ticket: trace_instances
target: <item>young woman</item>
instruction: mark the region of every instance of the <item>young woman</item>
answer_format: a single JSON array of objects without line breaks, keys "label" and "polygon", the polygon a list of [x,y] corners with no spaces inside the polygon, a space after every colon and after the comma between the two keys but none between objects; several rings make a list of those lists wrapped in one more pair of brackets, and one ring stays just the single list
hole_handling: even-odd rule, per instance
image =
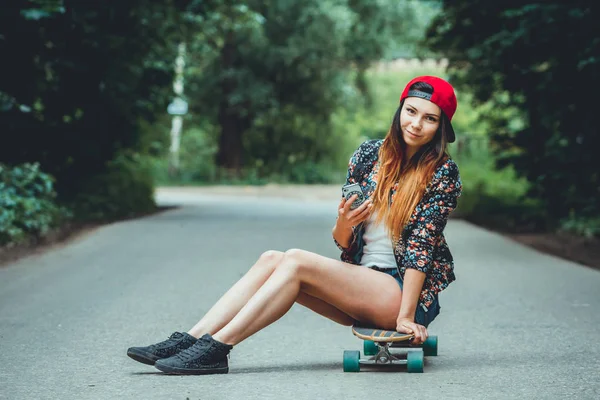
[{"label": "young woman", "polygon": [[440,311],[438,294],[454,280],[453,260],[443,234],[449,213],[455,208],[461,192],[461,183],[457,166],[446,153],[447,144],[456,138],[450,122],[458,104],[452,86],[442,78],[422,75],[409,82],[400,96],[400,104],[385,140],[369,140],[360,146],[350,159],[346,184],[359,183],[367,200],[359,207],[351,211],[350,206],[357,196],[341,200],[333,233],[334,240],[342,252],[340,261],[298,249],[265,252],[250,269],[208,312],[188,333],[175,332],[165,341],[150,346],[129,348],[127,354],[135,360],[151,365],[164,372],[178,374],[208,374],[228,372],[228,354],[235,345],[282,317],[294,303],[298,303],[340,324],[349,325],[357,322],[413,334],[415,343],[423,343],[428,336],[427,327]]}]

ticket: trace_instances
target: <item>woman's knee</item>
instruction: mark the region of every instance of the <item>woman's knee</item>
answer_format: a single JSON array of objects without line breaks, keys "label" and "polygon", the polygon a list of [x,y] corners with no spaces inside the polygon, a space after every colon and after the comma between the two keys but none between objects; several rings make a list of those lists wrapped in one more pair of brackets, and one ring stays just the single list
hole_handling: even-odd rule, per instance
[{"label": "woman's knee", "polygon": [[265,268],[270,270],[274,270],[284,257],[284,253],[279,251],[273,250],[269,250],[261,254],[258,261],[253,268]]},{"label": "woman's knee", "polygon": [[267,262],[276,263],[281,260],[282,257],[283,259],[284,254],[283,252],[274,250],[268,250],[261,254],[260,259],[263,261]]},{"label": "woman's knee", "polygon": [[305,258],[306,258],[307,251],[305,250],[293,248],[288,250],[284,253],[285,258],[291,261],[298,261],[298,262]]},{"label": "woman's knee", "polygon": [[258,262],[257,265],[261,265],[265,267],[272,268],[271,272],[278,271],[278,275],[283,273],[287,275],[299,276],[308,264],[306,256],[309,252],[299,249],[291,249],[284,252],[270,250],[264,253],[261,257],[262,262]]},{"label": "woman's knee", "polygon": [[278,266],[290,273],[295,274],[300,274],[301,270],[306,264],[306,258],[305,256],[307,252],[305,250],[297,249],[290,249],[285,252],[282,260]]}]

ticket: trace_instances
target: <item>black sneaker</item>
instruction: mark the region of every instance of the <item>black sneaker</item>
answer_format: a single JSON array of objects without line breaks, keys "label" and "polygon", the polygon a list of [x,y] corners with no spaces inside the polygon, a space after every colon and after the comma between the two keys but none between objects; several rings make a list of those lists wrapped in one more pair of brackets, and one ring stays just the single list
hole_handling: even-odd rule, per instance
[{"label": "black sneaker", "polygon": [[131,358],[139,362],[150,365],[154,365],[157,360],[171,357],[179,352],[192,346],[196,343],[197,339],[187,333],[175,332],[167,340],[145,347],[132,347],[127,350],[127,355]]},{"label": "black sneaker", "polygon": [[228,355],[233,346],[222,343],[214,340],[210,334],[205,334],[191,347],[176,354],[169,358],[159,360],[155,363],[155,367],[161,371],[171,374],[184,374],[189,375],[212,374],[224,374],[228,373]]}]

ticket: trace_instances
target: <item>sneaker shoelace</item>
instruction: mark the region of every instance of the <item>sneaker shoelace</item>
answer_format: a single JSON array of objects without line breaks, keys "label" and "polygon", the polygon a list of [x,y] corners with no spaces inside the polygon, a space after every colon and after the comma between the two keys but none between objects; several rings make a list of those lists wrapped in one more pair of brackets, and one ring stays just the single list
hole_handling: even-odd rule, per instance
[{"label": "sneaker shoelace", "polygon": [[149,348],[153,350],[156,349],[161,349],[173,346],[179,342],[183,336],[184,335],[178,332],[175,332],[166,340],[162,342],[155,344],[149,346]]},{"label": "sneaker shoelace", "polygon": [[197,340],[197,341],[194,345],[176,354],[177,358],[184,362],[197,358],[199,355],[207,353],[211,354],[212,346],[210,345],[210,341],[202,337]]}]

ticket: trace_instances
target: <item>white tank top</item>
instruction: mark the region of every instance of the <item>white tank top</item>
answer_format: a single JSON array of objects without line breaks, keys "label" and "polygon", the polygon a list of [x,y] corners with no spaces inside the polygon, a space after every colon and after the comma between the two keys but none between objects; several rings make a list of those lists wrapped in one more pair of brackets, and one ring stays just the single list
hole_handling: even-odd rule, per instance
[{"label": "white tank top", "polygon": [[366,225],[363,237],[365,243],[363,249],[363,253],[361,261],[361,265],[369,267],[370,266],[376,266],[380,268],[396,268],[396,261],[393,250],[392,241],[385,228],[385,222],[383,221],[379,224],[375,224],[376,214],[372,213],[368,220],[364,222]]}]

